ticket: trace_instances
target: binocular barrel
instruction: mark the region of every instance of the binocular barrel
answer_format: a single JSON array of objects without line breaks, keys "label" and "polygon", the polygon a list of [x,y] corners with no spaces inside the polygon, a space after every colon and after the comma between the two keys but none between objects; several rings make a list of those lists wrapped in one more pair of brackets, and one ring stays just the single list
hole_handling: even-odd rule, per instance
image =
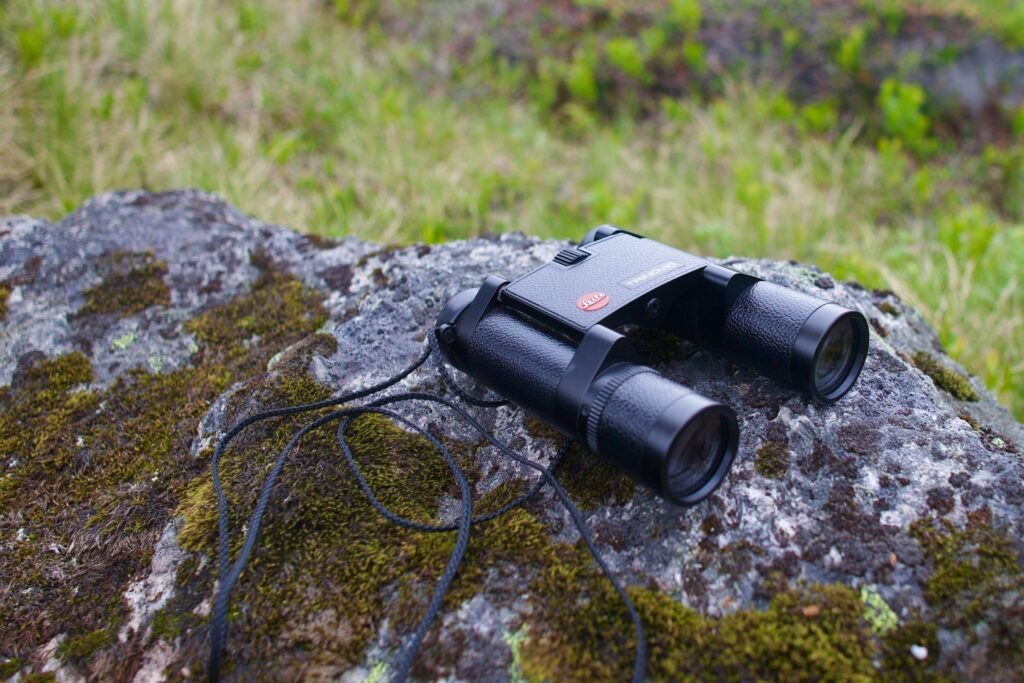
[{"label": "binocular barrel", "polygon": [[453,365],[583,444],[603,459],[672,502],[691,505],[708,496],[723,481],[738,447],[738,425],[733,411],[637,362],[625,337],[614,330],[628,324],[665,329],[802,392],[821,403],[835,403],[853,387],[864,364],[870,339],[866,319],[861,313],[725,267],[612,226],[600,226],[589,232],[578,246],[561,250],[550,262],[510,282],[491,276],[478,289],[463,291],[450,300],[438,318],[436,330],[443,355]]},{"label": "binocular barrel", "polygon": [[861,314],[769,282],[761,281],[750,286],[737,297],[727,313],[723,335],[725,354],[739,363],[803,391],[821,403],[833,403],[848,391],[856,380],[866,357],[868,342],[868,331],[865,319]]},{"label": "binocular barrel", "polygon": [[[779,285],[747,276],[716,265],[710,265],[705,269],[702,287],[711,295],[681,298],[666,320],[667,330],[718,352],[740,365],[750,368],[784,385],[793,387],[820,403],[831,404],[840,399],[855,383],[867,355],[869,334],[865,317],[860,313]],[[714,290],[720,288],[721,298],[714,296]],[[720,284],[728,278],[730,284]]]},{"label": "binocular barrel", "polygon": [[[579,347],[554,331],[545,329],[515,312],[498,307],[481,316],[465,348],[459,348],[452,334],[441,348],[450,362],[488,387],[546,421],[556,425],[620,471],[676,504],[693,504],[705,498],[723,481],[738,447],[738,426],[732,410],[664,377],[652,368],[623,360],[609,364],[579,392],[582,398],[571,407],[577,418],[569,428],[555,418],[560,384],[569,371]],[[455,311],[446,311],[451,324],[457,324]]]}]

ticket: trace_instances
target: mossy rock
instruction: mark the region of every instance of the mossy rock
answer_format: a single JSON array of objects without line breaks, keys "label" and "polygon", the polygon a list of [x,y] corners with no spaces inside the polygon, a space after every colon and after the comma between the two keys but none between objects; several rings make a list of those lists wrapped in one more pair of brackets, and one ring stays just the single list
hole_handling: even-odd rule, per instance
[{"label": "mossy rock", "polygon": [[[210,603],[217,575],[217,515],[209,464],[215,442],[233,422],[268,408],[317,400],[376,383],[417,358],[438,309],[449,296],[493,273],[524,273],[561,246],[515,234],[419,249],[386,248],[353,240],[327,244],[253,220],[202,192],[128,193],[99,196],[56,226],[17,218],[0,247],[0,277],[17,283],[18,295],[8,297],[0,361],[0,584],[0,676],[178,679],[205,675]],[[874,343],[858,387],[836,406],[822,407],[695,347],[656,335],[636,336],[641,352],[666,375],[734,407],[742,425],[740,453],[722,489],[695,509],[673,508],[576,445],[556,473],[582,511],[602,554],[628,590],[647,628],[649,680],[1005,680],[1024,668],[1021,548],[1024,466],[1016,449],[1022,432],[984,391],[971,406],[972,425],[958,417],[963,405],[909,363],[915,350],[930,348],[936,363],[951,367],[918,315],[901,305],[884,343]],[[415,627],[455,544],[452,533],[416,533],[390,525],[367,503],[339,451],[333,425],[309,434],[289,456],[270,502],[255,555],[235,591],[228,634],[225,678],[387,678],[405,638]],[[546,489],[526,505],[473,529],[465,558],[412,670],[416,680],[623,680],[631,671],[636,636],[623,606],[589,557],[554,494]],[[451,522],[460,510],[459,488],[429,441],[378,414],[353,420],[347,433],[354,457],[383,504],[413,520]],[[408,405],[401,412],[444,442],[472,486],[476,515],[499,508],[534,484],[537,474],[515,464],[435,405]],[[322,412],[263,421],[240,434],[221,462],[234,553],[269,466],[293,432]],[[472,410],[498,438],[539,463],[548,464],[561,438],[551,427],[512,408]],[[871,293],[838,283],[823,291],[797,266],[769,262],[735,262],[738,269],[854,307],[871,307]],[[396,390],[445,391],[429,362]]]}]

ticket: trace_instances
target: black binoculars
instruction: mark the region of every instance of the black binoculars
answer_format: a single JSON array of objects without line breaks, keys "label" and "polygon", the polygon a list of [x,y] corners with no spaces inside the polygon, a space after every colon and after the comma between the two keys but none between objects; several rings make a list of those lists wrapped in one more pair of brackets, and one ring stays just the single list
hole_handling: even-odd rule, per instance
[{"label": "black binoculars", "polygon": [[563,249],[548,263],[512,282],[490,275],[479,288],[459,292],[443,308],[435,330],[446,361],[589,448],[602,459],[671,502],[684,505],[695,504],[710,495],[723,480],[737,452],[739,430],[734,410],[667,378],[639,362],[628,338],[615,330],[624,324],[663,329],[755,370],[826,404],[836,402],[854,385],[867,355],[869,334],[865,317],[860,313],[733,270],[607,224],[591,230],[577,246]]}]

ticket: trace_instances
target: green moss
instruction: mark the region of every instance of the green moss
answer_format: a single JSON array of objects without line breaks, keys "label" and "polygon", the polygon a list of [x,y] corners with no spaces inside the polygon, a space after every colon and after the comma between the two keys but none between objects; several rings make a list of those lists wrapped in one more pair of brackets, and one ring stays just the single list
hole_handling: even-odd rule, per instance
[{"label": "green moss", "polygon": [[710,514],[701,521],[700,528],[702,532],[707,536],[714,536],[722,532],[723,526],[720,517],[714,514]]},{"label": "green moss", "polygon": [[188,621],[185,614],[169,609],[162,609],[155,614],[151,623],[152,633],[157,637],[172,641],[184,631]]},{"label": "green moss", "polygon": [[1011,540],[988,525],[974,525],[960,531],[948,521],[940,521],[938,527],[932,519],[917,520],[911,527],[912,533],[934,565],[933,573],[926,583],[926,599],[951,623],[967,623],[979,617],[994,597],[993,593],[1006,578],[1016,578],[1019,574],[1018,560]]},{"label": "green moss", "polygon": [[[992,625],[990,655],[1007,664],[1024,664],[1024,613],[1019,604],[1019,596],[1024,593],[1024,574],[1012,539],[991,525],[990,514],[973,514],[967,527],[961,530],[944,520],[920,519],[911,525],[911,532],[920,544],[932,566],[932,572],[924,584],[926,600],[935,613],[939,624],[947,628],[965,630],[973,638],[973,628],[984,621]],[[1006,596],[1017,596],[1008,601]]]},{"label": "green moss", "polygon": [[[367,503],[338,456],[332,428],[310,436],[290,460],[269,510],[259,548],[237,591],[232,620],[237,663],[274,661],[280,671],[312,657],[322,666],[350,666],[360,660],[386,618],[398,634],[413,629],[454,545],[454,534],[415,534],[385,523]],[[657,591],[635,586],[629,588],[649,631],[651,680],[755,679],[761,677],[870,680],[882,645],[866,620],[860,594],[846,586],[812,586],[778,591],[766,610],[751,608],[720,618],[705,617]],[[449,610],[478,593],[492,572],[531,576],[530,599],[534,610],[523,626],[528,636],[519,640],[519,670],[526,680],[617,680],[628,676],[632,660],[631,625],[615,594],[582,548],[552,542],[550,529],[527,509],[517,509],[495,522],[475,528],[462,568],[445,602]],[[458,495],[449,472],[429,443],[377,416],[365,416],[353,422],[349,440],[368,480],[386,506],[415,519],[433,519],[443,498]],[[236,532],[251,511],[257,488],[273,456],[301,421],[287,420],[246,433],[223,461],[224,480]],[[290,395],[309,400],[327,395],[298,365],[288,368],[277,360],[272,375],[250,386],[231,411],[280,402]],[[212,489],[205,475],[193,482],[178,512],[187,520],[178,540],[189,549],[213,555],[216,535]],[[577,463],[570,457],[561,476],[576,497],[596,495],[603,502],[618,495],[596,462]],[[418,678],[437,678],[450,659],[446,644],[430,639],[413,672]],[[491,491],[477,506],[477,514],[498,507],[524,490],[525,483],[511,480]],[[478,477],[469,455],[475,445],[450,444],[472,478]],[[171,614],[157,620],[166,638],[182,634],[183,628]],[[519,599],[500,593],[501,580],[487,581],[490,600]],[[201,672],[200,650],[189,667]],[[192,607],[184,603],[176,608],[182,616]],[[204,586],[211,578],[208,573],[195,581]],[[574,479],[586,467],[592,474]]]},{"label": "green moss", "polygon": [[104,628],[67,638],[58,646],[57,654],[63,661],[76,660],[85,660],[92,654],[112,641],[113,635],[110,629]]},{"label": "green moss", "polygon": [[0,321],[5,319],[8,311],[7,304],[11,291],[8,287],[0,284]]},{"label": "green moss", "polygon": [[[293,281],[270,272],[245,297],[203,314],[188,325],[201,343],[192,368],[159,376],[137,371],[102,393],[77,390],[92,377],[86,357],[74,354],[26,368],[1,395],[0,427],[3,446],[34,454],[0,494],[31,522],[29,552],[0,558],[0,572],[19,571],[14,583],[36,587],[42,597],[28,606],[46,616],[52,632],[68,631],[67,656],[85,658],[108,643],[123,615],[112,601],[78,598],[43,580],[59,564],[43,549],[60,534],[116,539],[128,548],[119,553],[75,551],[74,558],[98,568],[98,579],[80,593],[119,597],[129,579],[147,568],[152,539],[175,510],[186,518],[178,540],[187,548],[215,558],[216,520],[207,466],[209,450],[192,459],[186,450],[207,403],[233,381],[270,366],[270,370],[234,394],[227,410],[236,417],[267,405],[326,398],[328,391],[307,374],[310,355],[335,351],[334,338],[315,334],[270,360],[273,353],[320,326],[323,317],[315,298]],[[399,633],[412,629],[452,549],[454,534],[418,534],[390,526],[368,505],[339,456],[331,428],[310,435],[292,455],[267,515],[260,546],[238,589],[232,620],[237,663],[274,661],[280,666],[356,664],[386,618]],[[778,670],[783,678],[835,676],[858,681],[880,650],[856,593],[845,587],[814,586],[780,591],[765,610],[749,609],[718,619],[705,617],[654,590],[630,587],[651,634],[651,679],[756,678]],[[631,664],[630,625],[613,592],[581,549],[553,543],[543,521],[523,508],[477,529],[446,605],[449,609],[480,591],[490,571],[533,575],[534,614],[528,619],[529,636],[521,648],[522,672],[531,679],[621,678]],[[428,442],[374,415],[353,422],[349,443],[382,501],[402,516],[432,520],[444,500],[459,496],[447,467]],[[314,416],[266,422],[246,432],[224,460],[223,474],[236,533],[249,513],[269,462],[296,428]],[[204,630],[192,610],[207,596],[215,562],[179,567],[177,595],[151,625],[157,637],[182,638],[185,663],[197,674],[203,671]],[[632,496],[632,485],[581,451],[568,457],[562,479],[583,503],[616,502]],[[46,523],[28,494],[53,481],[54,469],[62,474],[45,496],[68,507]],[[479,501],[477,513],[496,508],[522,491],[525,483],[510,480]],[[474,481],[480,478],[469,457],[476,445],[452,443],[452,451]],[[44,632],[30,636],[1,632],[8,642],[38,643]],[[417,666],[441,660],[428,649]],[[277,324],[268,326],[260,308],[272,311]],[[24,613],[12,622],[33,623]]]},{"label": "green moss", "polygon": [[[862,619],[862,605],[856,592],[845,586],[810,586],[778,593],[766,610],[747,609],[719,618],[705,617],[662,592],[636,586],[628,589],[645,624],[648,641],[648,681],[749,680],[833,680],[864,681],[873,679],[872,658],[877,650],[869,628]],[[523,670],[529,680],[589,681],[629,679],[635,646],[632,626],[624,607],[608,582],[597,575],[584,551],[555,552],[535,585],[537,614],[529,621],[530,637],[521,649]]]},{"label": "green moss", "polygon": [[371,278],[374,285],[379,288],[387,288],[389,280],[387,276],[384,272],[382,268],[378,266],[371,271]]},{"label": "green moss", "polygon": [[763,476],[779,480],[785,476],[789,468],[789,459],[788,446],[784,442],[768,441],[757,450],[755,461],[755,469]]},{"label": "green moss", "polygon": [[[454,534],[419,534],[391,526],[370,507],[341,460],[332,427],[308,436],[283,472],[279,495],[272,501],[257,552],[237,591],[232,628],[238,628],[238,662],[274,660],[285,671],[293,657],[315,638],[322,664],[336,666],[358,663],[385,618],[400,633],[413,628],[453,548]],[[406,517],[427,520],[435,517],[442,499],[459,495],[446,465],[427,440],[398,428],[380,416],[363,416],[352,423],[348,439],[366,477],[385,506]],[[531,571],[548,563],[561,549],[550,542],[547,527],[529,511],[517,508],[497,521],[476,528],[454,586],[445,600],[449,609],[479,592],[492,571]],[[231,504],[231,527],[237,531],[252,509],[258,484],[265,476],[267,465],[294,430],[313,415],[247,431],[222,461],[225,490]],[[312,400],[326,396],[328,391],[314,382],[301,366],[286,367],[284,359],[275,361],[272,375],[249,386],[231,412],[293,399]],[[215,555],[216,529],[212,487],[205,475],[191,484],[178,511],[185,519],[178,541],[191,550]],[[525,482],[513,480],[498,486],[476,503],[476,515],[498,508],[525,490]],[[448,444],[472,480],[479,478],[470,457],[477,444]],[[444,655],[425,651],[414,673],[429,678]],[[183,630],[169,614],[159,620],[168,637]]]},{"label": "green moss", "polygon": [[[87,357],[80,352],[73,352],[52,360],[34,363],[20,370],[15,377],[11,387],[0,388],[0,398],[8,400],[6,422],[8,429],[3,432],[11,442],[3,445],[8,448],[13,448],[13,425],[9,424],[15,415],[21,420],[25,420],[39,417],[45,413],[59,408],[67,399],[68,392],[79,385],[91,382],[93,378],[91,365]],[[15,397],[19,398],[30,397],[30,400],[14,401]]]},{"label": "green moss", "polygon": [[7,659],[0,663],[0,678],[5,680],[11,677],[21,669],[21,661],[17,659]]},{"label": "green moss", "polygon": [[[398,528],[383,519],[367,502],[340,456],[333,426],[309,435],[283,472],[279,493],[268,510],[259,548],[238,588],[233,625],[241,630],[236,656],[240,662],[275,660],[284,671],[295,653],[313,642],[332,665],[357,663],[385,617],[400,632],[413,628],[453,548],[455,534],[421,534]],[[347,439],[365,475],[381,502],[399,515],[426,521],[435,517],[443,497],[458,498],[458,490],[445,462],[426,439],[398,428],[381,415],[365,415],[353,421]],[[528,557],[546,537],[542,523],[521,509],[475,529],[456,583],[445,600],[449,608],[477,593],[490,569]],[[226,494],[231,502],[231,526],[237,531],[249,514],[267,466],[295,429],[312,415],[245,433],[225,458],[222,470]],[[216,528],[212,487],[205,474],[190,486],[178,511],[186,519],[178,538],[185,548],[215,556]],[[327,389],[315,383],[300,367],[286,368],[277,364],[273,375],[250,386],[244,403],[263,405],[327,397]],[[524,483],[510,480],[477,502],[477,515],[500,506],[524,490]],[[478,478],[468,455],[476,445],[452,443],[449,448],[474,482]],[[169,614],[160,623],[173,623]]]},{"label": "green moss", "polygon": [[[338,456],[332,428],[310,436],[292,456],[267,515],[260,546],[238,589],[232,621],[236,662],[241,666],[272,660],[281,672],[300,665],[349,666],[360,661],[385,618],[399,634],[413,629],[453,546],[454,534],[416,534],[386,524],[366,502]],[[649,680],[817,679],[867,681],[910,666],[900,649],[903,640],[921,640],[911,625],[877,630],[865,616],[865,602],[857,591],[842,585],[781,586],[766,607],[745,609],[719,618],[704,616],[663,593],[639,585],[628,588],[646,624],[650,645]],[[619,680],[628,677],[633,655],[632,626],[616,595],[582,548],[552,542],[550,529],[527,509],[517,509],[499,520],[475,529],[465,560],[445,604],[450,610],[482,589],[491,571],[530,577],[531,612],[518,643],[518,670],[526,680]],[[443,499],[458,495],[450,474],[429,443],[376,415],[354,421],[349,439],[365,474],[385,504],[407,517],[433,519]],[[257,486],[280,446],[306,418],[259,427],[245,434],[224,460],[224,480],[236,533],[253,507]],[[304,371],[304,364],[275,358],[272,373],[239,393],[229,411],[238,412],[296,397],[310,400],[327,395]],[[187,519],[179,540],[190,549],[213,555],[216,531],[212,490],[205,475],[194,480],[178,512]],[[447,644],[430,639],[413,672],[419,678],[437,678],[450,660]],[[498,507],[523,491],[524,482],[508,481],[480,500],[477,513]],[[194,605],[182,604],[156,622],[165,638],[183,634],[181,622]],[[469,457],[474,445],[450,444],[472,478],[478,477]],[[488,582],[490,600],[503,600],[500,580]],[[734,550],[748,557],[758,549],[739,542]],[[200,673],[202,652],[198,647],[189,667]],[[203,586],[211,581],[208,568],[191,583]],[[579,467],[569,459],[562,479]]]},{"label": "green moss", "polygon": [[712,553],[711,561],[716,562],[722,573],[736,579],[744,575],[752,569],[755,558],[765,556],[764,549],[755,545],[747,539],[739,539],[723,546]]},{"label": "green moss", "polygon": [[[0,641],[10,644],[8,654],[27,657],[33,647],[60,633],[68,634],[62,656],[102,663],[94,673],[102,679],[117,659],[91,656],[98,650],[119,645],[102,634],[115,633],[127,614],[120,598],[130,581],[148,570],[154,542],[195,480],[205,476],[207,461],[188,454],[199,421],[213,400],[235,381],[264,370],[271,355],[307,336],[322,324],[324,313],[316,294],[302,288],[294,279],[268,270],[245,296],[200,314],[189,326],[206,334],[191,366],[161,376],[133,369],[100,392],[81,387],[94,378],[87,358],[79,352],[22,365],[9,387],[0,389],[0,451],[15,463],[0,480],[0,508],[17,520],[22,538],[0,556],[0,575],[19,589],[19,598],[0,624]],[[220,330],[237,330],[241,317],[265,311],[251,338],[236,332],[233,339]],[[327,349],[328,343],[316,336],[305,346],[309,352]],[[283,359],[285,367],[302,362],[300,350]]]},{"label": "green moss", "polygon": [[972,387],[967,377],[943,365],[927,352],[916,352],[913,357],[913,362],[918,368],[932,379],[936,386],[950,394],[955,398],[962,401],[977,401],[981,398]]},{"label": "green moss", "polygon": [[196,555],[190,555],[181,561],[177,568],[175,576],[175,582],[176,586],[181,587],[187,585],[188,581],[193,578],[200,566],[200,562]]},{"label": "green moss", "polygon": [[558,475],[559,481],[582,509],[592,509],[601,505],[621,505],[632,499],[635,493],[635,485],[630,479],[601,460],[577,443],[571,446],[559,468]]},{"label": "green moss", "polygon": [[535,417],[527,414],[524,418],[523,423],[524,428],[527,433],[534,438],[542,439],[546,439],[559,444],[564,437],[557,429]]},{"label": "green moss", "polygon": [[321,326],[326,318],[318,295],[312,292],[295,279],[271,269],[263,272],[248,295],[236,299],[218,308],[214,314],[204,314],[186,323],[185,329],[195,335],[203,346],[234,361],[253,355],[248,341],[259,337],[260,347],[268,349],[280,349],[296,339],[296,330],[308,334]]},{"label": "green moss", "polygon": [[884,301],[877,305],[880,311],[892,317],[900,317],[901,313],[900,309],[895,305],[887,301]]},{"label": "green moss", "polygon": [[970,413],[965,410],[959,410],[958,417],[966,422],[970,425],[973,430],[978,431],[981,429],[980,424]]},{"label": "green moss", "polygon": [[[620,505],[631,499],[635,493],[635,484],[629,479],[577,443],[573,443],[558,470],[558,480],[582,509],[592,509],[601,505]],[[524,420],[524,428],[532,437],[546,439],[559,444],[565,438],[556,429],[534,417],[528,415]]]},{"label": "green moss", "polygon": [[[945,683],[951,679],[935,672],[935,667],[941,654],[941,646],[937,636],[938,626],[934,623],[924,621],[915,617],[886,635],[883,642],[882,666],[892,679],[918,683]],[[912,648],[924,648],[924,658],[920,659],[913,654]]]},{"label": "green moss", "polygon": [[25,675],[20,679],[19,683],[54,683],[56,680],[56,675],[52,672],[34,672]]},{"label": "green moss", "polygon": [[83,292],[86,300],[76,316],[115,314],[121,317],[127,317],[154,305],[167,306],[170,302],[170,291],[163,279],[167,272],[166,264],[156,259],[152,252],[114,252],[100,266],[110,271],[101,283]]},{"label": "green moss", "polygon": [[[0,509],[8,509],[15,504],[14,497],[23,490],[22,481],[29,475],[46,472],[63,467],[72,456],[68,425],[76,424],[97,407],[97,396],[91,391],[73,391],[80,385],[90,382],[93,377],[88,359],[81,353],[75,352],[50,361],[38,362],[22,369],[15,377],[12,386],[0,389],[0,453],[9,454],[17,464],[0,481]],[[63,447],[53,450],[55,442]]]}]

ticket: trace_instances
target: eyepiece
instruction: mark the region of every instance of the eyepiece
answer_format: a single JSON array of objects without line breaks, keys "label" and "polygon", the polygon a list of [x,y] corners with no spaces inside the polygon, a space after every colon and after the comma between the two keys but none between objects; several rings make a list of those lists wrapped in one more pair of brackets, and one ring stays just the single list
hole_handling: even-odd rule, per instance
[{"label": "eyepiece", "polygon": [[863,366],[867,354],[869,333],[863,315],[834,304],[826,304],[815,310],[802,326],[795,343],[794,368],[794,377],[798,383],[805,385],[815,399],[824,403],[833,403],[843,396],[854,384]]}]

